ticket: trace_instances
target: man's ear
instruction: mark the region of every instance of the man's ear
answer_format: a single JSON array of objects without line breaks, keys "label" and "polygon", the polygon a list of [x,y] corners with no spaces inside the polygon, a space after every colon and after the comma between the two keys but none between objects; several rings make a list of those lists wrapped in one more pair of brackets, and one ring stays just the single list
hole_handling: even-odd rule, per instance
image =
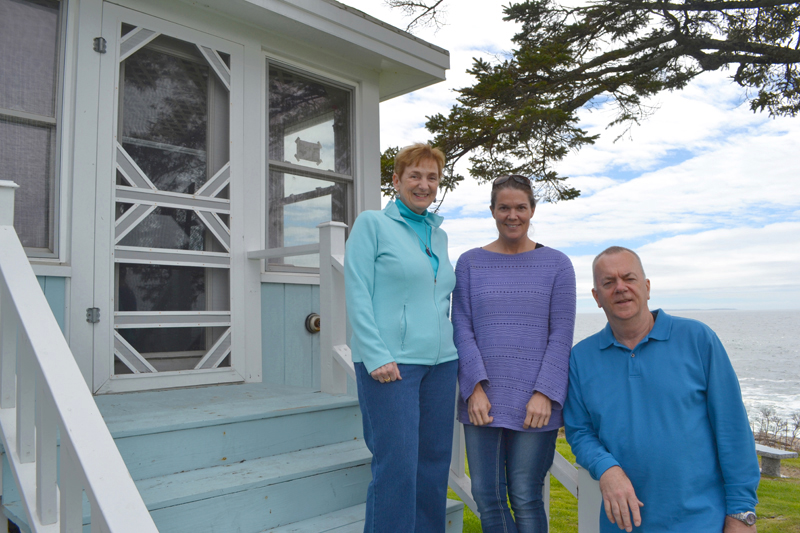
[{"label": "man's ear", "polygon": [[592,287],[591,291],[594,298],[598,306],[598,308],[602,308],[601,304],[600,304],[596,290],[593,288]]}]

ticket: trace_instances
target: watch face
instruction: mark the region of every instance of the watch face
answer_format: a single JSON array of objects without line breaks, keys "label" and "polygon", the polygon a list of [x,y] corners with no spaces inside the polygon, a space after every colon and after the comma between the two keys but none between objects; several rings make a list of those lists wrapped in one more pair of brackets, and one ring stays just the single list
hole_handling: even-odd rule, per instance
[{"label": "watch face", "polygon": [[744,513],[744,522],[749,526],[753,526],[756,522],[756,516],[754,512],[748,512]]}]

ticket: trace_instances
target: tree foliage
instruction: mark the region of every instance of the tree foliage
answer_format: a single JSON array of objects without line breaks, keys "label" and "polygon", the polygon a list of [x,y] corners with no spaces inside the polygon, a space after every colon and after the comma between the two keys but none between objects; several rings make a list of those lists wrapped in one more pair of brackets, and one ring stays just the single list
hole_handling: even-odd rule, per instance
[{"label": "tree foliage", "polygon": [[397,9],[404,13],[408,17],[412,17],[406,27],[406,31],[412,31],[418,28],[434,26],[437,30],[442,27],[444,23],[442,19],[444,11],[443,5],[446,0],[384,0],[385,4],[392,8]]},{"label": "tree foliage", "polygon": [[447,175],[453,179],[455,163],[468,156],[470,174],[479,180],[490,180],[500,174],[517,173],[535,177],[540,198],[552,201],[576,198],[579,193],[554,171],[552,165],[574,150],[597,140],[579,127],[577,112],[584,107],[612,104],[617,110],[610,124],[635,124],[648,115],[647,99],[665,90],[679,90],[700,73],[728,68],[733,81],[747,90],[751,110],[777,116],[796,116],[800,110],[800,3],[772,0],[597,0],[574,7],[549,0],[531,0],[506,6],[504,19],[518,23],[521,29],[513,38],[514,47],[507,57],[495,63],[476,58],[470,72],[475,78],[475,84],[457,91],[459,95],[448,116],[438,114],[428,118],[427,127],[434,135],[433,143],[444,150],[448,159]]}]

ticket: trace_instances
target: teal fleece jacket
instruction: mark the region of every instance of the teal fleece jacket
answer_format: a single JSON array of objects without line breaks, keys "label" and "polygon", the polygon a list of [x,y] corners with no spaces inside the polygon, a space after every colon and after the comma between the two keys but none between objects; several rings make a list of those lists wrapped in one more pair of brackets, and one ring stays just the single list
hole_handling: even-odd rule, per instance
[{"label": "teal fleece jacket", "polygon": [[433,365],[458,359],[453,339],[453,328],[449,319],[450,297],[455,284],[455,273],[448,257],[446,233],[440,229],[442,217],[428,212],[425,222],[431,226],[431,248],[440,263],[435,277],[428,256],[420,248],[417,234],[401,215],[395,202],[391,202],[381,211],[365,211],[358,216],[348,238],[345,257],[345,279],[347,312],[352,331],[350,346],[354,362],[362,362],[369,372],[391,362],[403,364]]}]

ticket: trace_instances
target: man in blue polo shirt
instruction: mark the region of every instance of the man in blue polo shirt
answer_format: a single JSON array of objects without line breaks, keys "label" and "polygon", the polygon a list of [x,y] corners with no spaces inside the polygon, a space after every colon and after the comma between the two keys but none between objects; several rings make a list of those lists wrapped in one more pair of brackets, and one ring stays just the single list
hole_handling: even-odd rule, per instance
[{"label": "man in blue polo shirt", "polygon": [[701,533],[722,532],[726,533],[755,532],[756,491],[760,477],[753,437],[735,374],[724,347],[711,329],[699,322],[648,309],[650,285],[637,254],[625,248],[611,247],[597,256],[593,263],[594,297],[609,319],[605,329],[577,344],[571,353],[568,396],[564,411],[566,435],[578,462],[600,483],[607,520],[600,515],[600,532],[616,531]]}]

